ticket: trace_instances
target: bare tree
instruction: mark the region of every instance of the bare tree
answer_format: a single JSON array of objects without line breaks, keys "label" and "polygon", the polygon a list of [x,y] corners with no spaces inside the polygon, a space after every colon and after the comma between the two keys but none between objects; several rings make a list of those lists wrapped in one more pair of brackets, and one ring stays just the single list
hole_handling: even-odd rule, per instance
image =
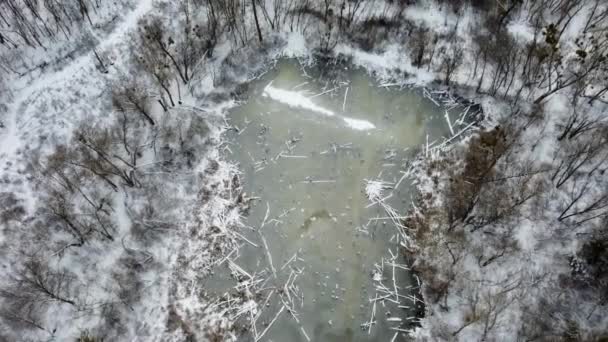
[{"label": "bare tree", "polygon": [[589,111],[585,111],[575,106],[571,115],[569,115],[567,121],[562,125],[563,129],[561,134],[558,138],[558,142],[566,138],[573,139],[579,135],[602,127],[602,118],[605,114],[598,115],[594,115]]},{"label": "bare tree", "polygon": [[463,61],[463,49],[461,45],[456,43],[447,48],[444,48],[442,52],[443,57],[441,64],[441,69],[445,75],[444,80],[444,85],[449,85],[452,77],[455,71],[462,65]]},{"label": "bare tree", "polygon": [[117,154],[112,151],[114,141],[109,130],[97,130],[92,127],[83,126],[77,134],[74,142],[76,146],[76,150],[79,160],[70,163],[75,166],[80,167],[89,171],[101,178],[109,184],[113,184],[112,177],[116,177],[123,181],[126,186],[133,187],[138,185],[136,178],[136,169],[134,165]]},{"label": "bare tree", "polygon": [[608,50],[608,37],[591,38],[589,42],[584,44],[579,40],[577,43],[581,45],[577,51],[577,57],[572,59],[564,60],[559,47],[559,41],[561,34],[557,25],[551,24],[545,28],[544,33],[547,51],[545,56],[544,71],[543,75],[537,86],[545,91],[533,101],[536,103],[540,103],[548,97],[561,90],[583,81],[592,75],[597,71],[605,68],[608,61],[606,54]]},{"label": "bare tree", "polygon": [[119,112],[124,114],[128,112],[135,112],[141,115],[150,125],[154,126],[155,122],[151,115],[150,102],[151,99],[144,86],[135,82],[127,83],[123,79],[120,84],[113,87],[112,92],[112,100],[114,109]]},{"label": "bare tree", "polygon": [[263,39],[261,29],[259,23],[257,11],[256,2],[255,0],[251,0],[251,4],[254,16],[254,19],[258,36],[259,42],[262,43],[263,41]]},{"label": "bare tree", "polygon": [[465,163],[464,170],[458,173],[451,175],[449,184],[446,188],[446,200],[445,204],[450,228],[453,228],[457,221],[465,221],[469,215],[473,211],[480,199],[480,193],[485,182],[495,174],[495,166],[498,162],[509,150],[512,143],[506,140],[506,135],[503,128],[497,126],[495,129],[486,132],[482,132],[471,141],[465,155]]},{"label": "bare tree", "polygon": [[123,121],[119,120],[114,128],[106,130],[96,130],[91,127],[83,126],[76,135],[75,141],[69,146],[59,146],[56,151],[47,158],[42,173],[42,186],[47,196],[44,207],[45,211],[53,220],[54,226],[72,235],[77,241],[68,246],[81,246],[87,242],[94,233],[109,241],[113,241],[116,227],[113,217],[114,210],[111,198],[111,193],[118,190],[119,180],[128,187],[141,186],[136,177],[137,163],[142,154],[144,148],[151,148],[150,144],[142,144],[140,139],[145,127],[139,127],[123,113]]},{"label": "bare tree", "polygon": [[429,44],[429,29],[425,27],[418,27],[413,30],[412,35],[410,40],[410,44],[412,44],[412,57],[413,59],[412,64],[419,67],[423,65],[423,59],[425,55],[426,50]]},{"label": "bare tree", "polygon": [[1,291],[0,296],[7,298],[24,300],[37,303],[42,303],[57,302],[73,306],[77,306],[76,300],[74,296],[76,278],[69,271],[63,270],[57,271],[50,269],[46,263],[36,258],[32,258],[26,262],[22,269],[18,271],[16,275],[12,280],[12,285],[10,289]]},{"label": "bare tree", "polygon": [[0,47],[5,46],[16,48],[23,46],[47,48],[48,40],[53,41],[60,35],[69,40],[74,25],[86,20],[92,26],[91,12],[96,10],[89,0],[68,0],[64,1],[52,0],[23,0],[19,1],[11,0],[2,0],[0,4],[0,37]]},{"label": "bare tree", "polygon": [[505,290],[495,294],[487,293],[484,297],[485,300],[483,324],[483,333],[481,337],[481,341],[486,341],[488,337],[492,331],[496,326],[501,315],[514,301],[514,299],[509,298],[507,290]]},{"label": "bare tree", "polygon": [[188,81],[188,76],[184,66],[179,63],[177,58],[177,54],[174,50],[175,41],[173,37],[167,35],[166,29],[163,24],[161,18],[157,17],[152,17],[149,21],[145,21],[140,24],[140,31],[141,47],[143,50],[142,56],[144,59],[144,63],[150,64],[151,68],[165,67],[171,64],[185,85]]},{"label": "bare tree", "polygon": [[[530,169],[521,163],[509,160],[504,162],[506,166],[501,166],[494,179],[485,180],[482,188],[478,196],[484,200],[478,201],[474,211],[475,218],[470,222],[473,226],[472,231],[501,222],[506,222],[510,229],[495,236],[499,239],[493,244],[498,247],[499,252],[495,253],[500,258],[504,252],[512,247],[509,242],[512,228],[508,222],[513,219],[519,217],[519,209],[526,203],[534,198],[543,194],[546,188],[543,181],[544,177],[544,172],[538,172]],[[496,259],[496,257],[487,259],[482,266],[483,268]]]},{"label": "bare tree", "polygon": [[557,151],[562,153],[563,157],[559,158],[554,170],[555,170],[551,178],[555,183],[557,189],[563,185],[576,174],[581,172],[592,173],[602,166],[608,157],[607,154],[606,134],[604,130],[597,130],[592,132],[589,137],[584,137],[580,136],[576,139],[562,142],[562,151]]},{"label": "bare tree", "polygon": [[96,60],[96,66],[99,71],[105,74],[109,73],[108,66],[112,64],[108,59],[106,54],[104,52],[98,53],[96,49],[92,49]]},{"label": "bare tree", "polygon": [[481,315],[480,300],[480,293],[478,287],[472,287],[465,297],[466,301],[466,306],[467,306],[464,317],[464,321],[460,328],[453,332],[451,336],[456,336],[465,329],[469,326],[478,322],[482,319]]},{"label": "bare tree", "polygon": [[248,40],[248,34],[246,24],[246,10],[248,1],[244,0],[212,0],[214,8],[216,12],[216,17],[223,20],[224,25],[228,28],[228,31],[232,37],[235,44],[245,46]]},{"label": "bare tree", "polygon": [[195,0],[181,0],[180,7],[180,32],[176,35],[175,44],[175,49],[177,53],[177,60],[183,71],[184,77],[187,83],[192,79],[197,65],[204,55],[212,49],[215,42],[215,34],[211,32],[211,37],[209,37],[209,29],[205,33],[201,25],[197,24],[193,16],[198,11],[202,10],[201,5],[197,5]]},{"label": "bare tree", "polygon": [[[153,79],[168,98],[172,107],[176,105],[172,92],[174,75],[174,71],[184,85],[189,83],[199,62],[214,43],[212,39],[203,39],[203,28],[193,22],[191,0],[182,0],[179,5],[180,21],[180,32],[174,36],[167,30],[160,17],[152,17],[141,22],[136,47],[138,53],[135,58],[135,62]],[[161,104],[166,110],[168,106],[164,100],[164,96],[160,97]]]},{"label": "bare tree", "polygon": [[70,233],[73,237],[77,239],[77,243],[72,243],[67,247],[79,247],[85,244],[92,230],[92,226],[90,225],[82,224],[75,214],[76,212],[74,204],[71,202],[71,198],[65,193],[58,191],[51,191],[46,203],[46,208],[50,216],[58,221],[60,228]]},{"label": "bare tree", "polygon": [[571,191],[569,193],[569,199],[559,216],[557,221],[563,221],[567,219],[576,218],[575,226],[583,223],[594,219],[603,217],[608,215],[608,189],[592,189],[596,183],[592,175],[582,175],[574,178]]}]

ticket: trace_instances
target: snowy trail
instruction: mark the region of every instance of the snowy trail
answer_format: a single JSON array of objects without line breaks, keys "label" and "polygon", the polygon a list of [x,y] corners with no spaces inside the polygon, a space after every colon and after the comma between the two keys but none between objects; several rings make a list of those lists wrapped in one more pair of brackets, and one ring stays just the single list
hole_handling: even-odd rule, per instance
[{"label": "snowy trail", "polygon": [[[9,108],[7,115],[4,122],[5,128],[4,134],[0,135],[0,157],[6,158],[13,155],[17,150],[20,144],[20,139],[18,135],[20,130],[17,126],[17,115],[26,100],[38,92],[48,87],[65,82],[81,73],[88,66],[93,65],[93,55],[91,51],[79,57],[69,64],[60,70],[52,73],[42,75],[33,82],[24,85]],[[104,49],[118,42],[123,41],[129,32],[136,27],[138,21],[141,17],[152,9],[153,0],[143,0],[137,2],[136,6],[106,38],[99,42],[95,49]],[[30,118],[20,118],[24,121],[28,121]]]}]

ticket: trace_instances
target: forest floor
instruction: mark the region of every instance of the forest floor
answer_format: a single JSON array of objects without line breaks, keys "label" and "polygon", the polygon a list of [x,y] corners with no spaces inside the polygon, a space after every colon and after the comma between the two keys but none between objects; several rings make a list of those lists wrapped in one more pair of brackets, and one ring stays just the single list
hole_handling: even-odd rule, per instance
[{"label": "forest floor", "polygon": [[[167,9],[156,7],[152,0],[123,5],[116,14],[109,8],[100,15],[100,23],[114,22],[89,31],[94,41],[67,59],[21,77],[14,75],[6,81],[9,91],[0,96],[4,105],[0,143],[4,203],[25,208],[17,218],[3,223],[0,235],[2,265],[6,273],[15,273],[23,258],[41,239],[47,251],[43,253],[54,269],[69,269],[78,281],[79,310],[63,304],[47,307],[39,318],[45,328],[27,332],[32,339],[53,338],[64,341],[81,336],[83,329],[100,336],[108,326],[114,328],[107,338],[179,341],[188,337],[238,339],[240,319],[259,315],[259,298],[245,290],[212,299],[203,291],[204,277],[229,259],[241,241],[242,217],[249,203],[243,193],[238,168],[227,161],[223,152],[227,110],[239,104],[233,98],[240,86],[256,78],[280,58],[296,58],[305,64],[315,63],[324,36],[322,30],[303,32],[275,32],[267,34],[264,43],[240,47],[230,35],[222,36],[196,78],[182,90],[178,81],[171,84],[181,101],[162,124],[193,136],[196,158],[185,158],[190,169],[169,174],[153,165],[141,168],[141,179],[151,184],[143,191],[126,187],[109,197],[114,204],[117,241],[109,247],[97,241],[65,254],[56,249],[67,241],[65,232],[40,236],[22,231],[22,225],[39,222],[45,199],[39,195],[40,168],[58,145],[74,144],[73,133],[85,122],[95,123],[96,127],[112,127],[110,87],[132,73],[129,62],[139,21],[154,14],[162,17]],[[427,314],[411,335],[420,340],[517,340],[520,336],[562,337],[565,331],[581,339],[591,339],[606,326],[605,305],[593,290],[575,291],[580,284],[568,280],[573,263],[582,258],[580,250],[603,222],[585,214],[596,198],[601,198],[591,211],[607,206],[603,196],[606,153],[604,149],[586,159],[594,162],[581,169],[590,175],[571,183],[559,169],[582,144],[605,146],[605,138],[589,134],[591,142],[576,139],[556,140],[575,111],[584,112],[587,120],[598,125],[604,121],[606,106],[604,102],[573,104],[571,90],[557,92],[543,102],[542,111],[533,103],[539,92],[514,93],[522,81],[513,77],[514,86],[492,94],[493,81],[478,81],[478,56],[474,32],[480,28],[481,21],[474,10],[466,6],[460,14],[430,1],[408,7],[400,14],[415,26],[430,28],[437,36],[451,36],[452,40],[440,40],[432,50],[442,51],[442,58],[430,56],[428,67],[414,65],[410,46],[405,45],[399,31],[386,33],[368,50],[346,38],[336,40],[329,56],[343,58],[366,70],[388,87],[431,87],[445,106],[458,105],[456,93],[474,102],[460,107],[452,136],[433,145],[425,144],[409,172],[418,186],[421,195],[412,212],[409,253],[422,280]],[[476,191],[476,205],[464,221],[456,222],[448,210],[459,200],[471,200],[471,195],[453,184],[470,181],[462,172],[475,163],[492,165],[492,185],[498,179],[514,179],[493,189],[483,183]],[[537,38],[526,8],[514,13],[506,30],[522,47]],[[580,14],[563,32],[564,55],[572,56],[586,16]],[[134,239],[135,228],[152,222],[161,222],[156,232],[162,237],[149,240]],[[452,70],[450,87],[440,85],[453,59],[454,41],[465,47],[460,64]],[[112,65],[107,75],[98,70],[95,51],[105,51]],[[464,119],[475,102],[480,104],[484,111],[473,126]],[[235,288],[243,290],[242,269],[231,264],[236,277]],[[388,5],[384,9],[366,8],[366,19],[394,9]],[[182,128],[181,124],[206,128],[203,135]],[[557,318],[551,323],[536,318],[538,311]],[[132,302],[124,297],[126,283],[138,284],[131,289]],[[45,56],[54,61],[65,52],[59,48]],[[31,60],[45,59],[40,50],[29,52]],[[145,217],[144,205],[152,203],[157,210]],[[564,220],[582,212],[580,220]],[[487,74],[500,69],[489,64]],[[167,145],[177,149],[178,143],[168,140]],[[590,12],[591,2],[581,12]],[[26,241],[16,247],[11,241]],[[204,115],[204,126],[196,121]],[[17,330],[3,334],[18,336]],[[565,181],[556,187],[555,178]],[[273,31],[266,24],[263,32]],[[515,96],[523,100],[514,105]]]}]

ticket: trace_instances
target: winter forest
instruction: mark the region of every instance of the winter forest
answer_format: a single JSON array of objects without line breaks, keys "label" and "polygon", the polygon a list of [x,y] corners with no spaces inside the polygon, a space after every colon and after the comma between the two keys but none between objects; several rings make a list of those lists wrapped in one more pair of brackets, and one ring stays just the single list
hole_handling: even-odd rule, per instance
[{"label": "winter forest", "polygon": [[608,141],[608,0],[0,0],[0,341],[206,341],[328,341],[608,341]]}]

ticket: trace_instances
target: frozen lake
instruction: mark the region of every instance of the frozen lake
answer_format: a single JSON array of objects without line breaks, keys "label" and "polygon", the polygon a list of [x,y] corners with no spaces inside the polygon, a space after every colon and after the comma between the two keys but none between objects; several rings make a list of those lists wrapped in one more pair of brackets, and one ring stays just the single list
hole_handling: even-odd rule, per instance
[{"label": "frozen lake", "polygon": [[[249,85],[246,102],[229,113],[230,124],[237,128],[227,134],[231,153],[225,157],[238,163],[243,173],[241,179],[249,196],[259,197],[245,221],[252,229],[246,238],[258,246],[245,244],[235,262],[249,272],[266,272],[267,281],[260,301],[270,298],[257,324],[257,335],[262,334],[266,324],[277,317],[260,341],[391,341],[399,329],[406,329],[415,313],[414,302],[406,297],[412,295],[415,281],[406,269],[388,266],[391,262],[405,264],[398,251],[398,231],[380,205],[371,205],[365,191],[366,181],[381,180],[394,189],[385,189],[386,202],[402,216],[407,210],[413,195],[409,181],[403,177],[406,163],[428,138],[434,140],[449,131],[441,110],[417,91],[381,88],[365,71],[337,66],[328,74],[327,69],[303,68],[295,61],[283,60],[271,71]],[[376,301],[372,327],[361,325],[370,322],[374,299],[384,295],[376,289],[381,284],[394,289],[393,272],[399,295]],[[218,285],[227,280],[227,273],[212,280]],[[286,309],[277,316],[277,312],[286,304]],[[405,339],[400,334],[395,341]]]}]

